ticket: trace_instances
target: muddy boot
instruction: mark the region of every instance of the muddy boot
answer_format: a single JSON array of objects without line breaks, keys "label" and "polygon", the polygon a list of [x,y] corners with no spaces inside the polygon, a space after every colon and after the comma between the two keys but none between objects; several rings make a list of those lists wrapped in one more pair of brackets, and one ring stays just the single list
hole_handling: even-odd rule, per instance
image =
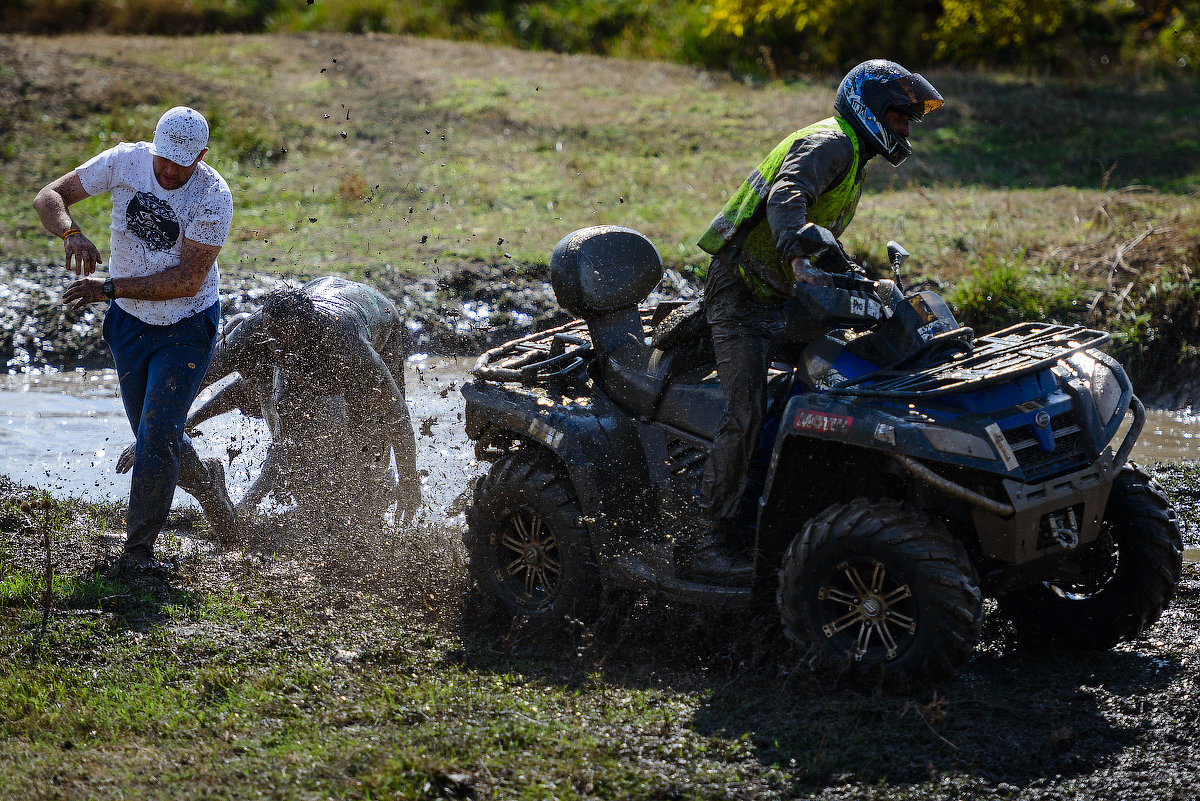
[{"label": "muddy boot", "polygon": [[753,561],[733,549],[729,544],[727,520],[713,520],[698,542],[692,557],[691,568],[694,578],[718,583],[742,585],[751,583],[754,573]]},{"label": "muddy boot", "polygon": [[150,552],[140,548],[124,550],[116,562],[114,571],[117,575],[138,577],[145,576],[165,576],[171,572],[171,564],[155,560]]},{"label": "muddy boot", "polygon": [[218,458],[207,458],[202,462],[206,475],[203,481],[184,488],[198,501],[208,521],[210,530],[219,542],[231,542],[237,539],[239,527],[237,516],[227,491],[223,463]]}]

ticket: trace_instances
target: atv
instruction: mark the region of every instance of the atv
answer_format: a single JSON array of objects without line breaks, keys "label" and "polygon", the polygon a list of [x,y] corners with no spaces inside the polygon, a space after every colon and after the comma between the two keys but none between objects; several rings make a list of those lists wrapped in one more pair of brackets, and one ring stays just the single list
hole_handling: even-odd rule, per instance
[{"label": "atv", "polygon": [[969,658],[980,634],[984,598],[992,598],[1020,633],[1080,648],[1105,648],[1137,637],[1160,617],[1180,578],[1183,545],[1175,513],[1149,473],[1127,459],[1146,418],[1121,365],[1101,350],[1109,335],[1078,326],[1027,321],[977,338],[934,291],[902,291],[899,270],[908,254],[894,241],[887,245],[896,280],[868,281],[826,230],[808,225],[803,233],[814,251],[845,265],[831,288],[797,283],[789,311],[789,333],[770,370],[768,413],[739,518],[738,534],[755,563],[752,578],[727,581],[694,575],[690,560],[702,525],[697,503],[701,474],[725,404],[700,303],[669,300],[642,306],[662,279],[662,262],[651,241],[627,227],[597,226],[576,231],[559,241],[550,261],[550,279],[558,304],[577,319],[509,342],[481,355],[463,389],[467,433],[490,470],[475,483],[464,538],[477,590],[536,628],[592,615],[611,590],[779,616],[785,634],[829,666],[897,688],[950,680]]}]

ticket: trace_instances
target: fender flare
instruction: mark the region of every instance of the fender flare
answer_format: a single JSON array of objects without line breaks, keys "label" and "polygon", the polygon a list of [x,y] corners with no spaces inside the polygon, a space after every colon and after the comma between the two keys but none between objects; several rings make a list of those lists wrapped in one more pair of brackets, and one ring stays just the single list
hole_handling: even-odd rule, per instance
[{"label": "fender flare", "polygon": [[498,436],[536,446],[554,457],[564,467],[572,483],[587,525],[597,544],[603,545],[616,537],[634,533],[633,527],[648,514],[657,515],[655,502],[647,490],[653,486],[634,420],[601,395],[581,403],[475,382],[461,387],[466,401],[465,425],[468,437],[479,445],[486,445]]}]

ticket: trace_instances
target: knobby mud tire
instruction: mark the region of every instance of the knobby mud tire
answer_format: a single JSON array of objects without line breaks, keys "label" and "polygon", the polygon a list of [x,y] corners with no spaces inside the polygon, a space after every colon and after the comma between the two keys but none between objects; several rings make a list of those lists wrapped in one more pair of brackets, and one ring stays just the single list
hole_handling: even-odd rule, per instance
[{"label": "knobby mud tire", "polygon": [[1020,637],[1027,642],[1046,641],[1083,650],[1102,650],[1138,637],[1158,619],[1174,595],[1182,571],[1182,538],[1174,510],[1157,483],[1140,467],[1130,462],[1114,482],[1104,514],[1100,536],[1082,550],[1076,560],[1084,560],[1085,570],[1090,562],[1092,575],[1086,584],[1048,581],[998,599],[1000,610],[1012,620]]},{"label": "knobby mud tire", "polygon": [[536,454],[517,452],[499,459],[476,485],[464,540],[470,559],[470,571],[479,588],[538,630],[564,626],[569,618],[588,622],[600,604],[600,583],[588,533],[581,523],[581,510],[573,486],[561,468]]},{"label": "knobby mud tire", "polygon": [[982,597],[976,572],[963,545],[936,522],[894,501],[859,499],[835,505],[808,521],[789,546],[782,563],[777,599],[785,631],[791,640],[810,647],[824,667],[901,691],[952,678],[971,655],[979,636],[982,617]]}]

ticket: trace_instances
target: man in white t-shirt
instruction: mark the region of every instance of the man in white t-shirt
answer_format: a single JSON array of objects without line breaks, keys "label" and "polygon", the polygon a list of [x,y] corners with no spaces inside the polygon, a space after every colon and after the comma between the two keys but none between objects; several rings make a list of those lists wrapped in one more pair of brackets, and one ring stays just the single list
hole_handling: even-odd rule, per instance
[{"label": "man in white t-shirt", "polygon": [[[80,277],[63,292],[63,300],[76,310],[92,302],[109,301],[102,331],[116,363],[124,407],[137,439],[137,460],[132,474],[123,563],[142,568],[154,567],[153,545],[168,515],[177,484],[199,499],[215,535],[229,536],[235,523],[219,459],[200,461],[184,430],[187,413],[197,394],[211,358],[220,317],[217,258],[233,221],[230,189],[215,169],[204,163],[209,133],[206,119],[194,109],[178,105],[163,114],[156,127],[153,142],[123,143],[103,152],[41,189],[33,204],[45,229],[65,240],[66,265]],[[110,255],[106,280],[91,275],[102,262],[99,250],[74,222],[68,208],[81,199],[108,191],[112,199]]]}]

